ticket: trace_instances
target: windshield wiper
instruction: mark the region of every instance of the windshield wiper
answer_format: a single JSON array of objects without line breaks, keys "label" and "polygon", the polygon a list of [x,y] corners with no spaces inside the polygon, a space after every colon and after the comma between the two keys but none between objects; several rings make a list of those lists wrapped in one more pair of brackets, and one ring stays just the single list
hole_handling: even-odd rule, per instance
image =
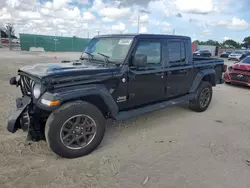
[{"label": "windshield wiper", "polygon": [[[90,61],[90,56],[93,60],[94,55],[85,51],[82,53],[82,54],[85,53],[89,56],[88,57],[89,63]],[[81,56],[83,55],[81,55],[80,60],[81,60],[85,59]]]},{"label": "windshield wiper", "polygon": [[98,52],[98,54],[104,57],[105,61],[109,62],[108,61],[108,60],[110,57],[104,54]]},{"label": "windshield wiper", "polygon": [[109,59],[110,57],[104,54],[98,52],[98,54],[104,57],[105,65],[109,63]]},{"label": "windshield wiper", "polygon": [[110,63],[114,64],[118,66],[121,64],[119,63],[117,63],[109,60],[110,57],[104,54],[98,52],[98,54],[104,57],[105,64],[106,66],[109,62]]}]

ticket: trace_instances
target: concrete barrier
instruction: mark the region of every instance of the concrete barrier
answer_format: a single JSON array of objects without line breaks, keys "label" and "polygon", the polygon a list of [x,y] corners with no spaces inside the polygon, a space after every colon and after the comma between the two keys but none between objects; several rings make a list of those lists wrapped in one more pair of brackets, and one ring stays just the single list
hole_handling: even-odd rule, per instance
[{"label": "concrete barrier", "polygon": [[40,47],[31,47],[30,46],[29,51],[36,52],[44,52],[45,51],[44,48]]}]

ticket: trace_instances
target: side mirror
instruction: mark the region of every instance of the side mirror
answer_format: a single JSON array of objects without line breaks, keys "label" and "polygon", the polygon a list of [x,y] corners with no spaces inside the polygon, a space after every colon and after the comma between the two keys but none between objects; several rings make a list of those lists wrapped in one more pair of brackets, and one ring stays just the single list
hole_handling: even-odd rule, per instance
[{"label": "side mirror", "polygon": [[132,65],[138,67],[145,67],[147,63],[147,56],[143,54],[139,54],[134,56],[133,55],[132,61]]},{"label": "side mirror", "polygon": [[239,63],[239,61],[235,61],[233,64]]},{"label": "side mirror", "polygon": [[9,81],[10,85],[16,85],[17,84],[16,77],[12,77]]}]

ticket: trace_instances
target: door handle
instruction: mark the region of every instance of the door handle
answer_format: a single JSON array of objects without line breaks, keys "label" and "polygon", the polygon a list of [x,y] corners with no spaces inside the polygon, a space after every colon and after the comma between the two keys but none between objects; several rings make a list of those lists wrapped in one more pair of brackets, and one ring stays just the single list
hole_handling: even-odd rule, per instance
[{"label": "door handle", "polygon": [[156,73],[156,76],[164,76],[164,72],[160,73]]}]

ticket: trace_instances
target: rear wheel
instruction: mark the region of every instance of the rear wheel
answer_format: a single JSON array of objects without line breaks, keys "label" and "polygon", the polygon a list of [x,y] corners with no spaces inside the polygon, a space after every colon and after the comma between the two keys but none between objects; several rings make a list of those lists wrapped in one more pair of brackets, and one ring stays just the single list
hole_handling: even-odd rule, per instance
[{"label": "rear wheel", "polygon": [[205,81],[202,81],[197,91],[195,98],[191,101],[189,101],[189,108],[197,112],[201,112],[205,111],[208,107],[211,101],[212,97],[212,87],[210,83]]},{"label": "rear wheel", "polygon": [[89,103],[81,101],[76,101],[65,104],[51,114],[48,119],[46,123],[45,130],[45,134],[48,145],[54,153],[62,157],[69,158],[74,158],[83,156],[88,154],[98,147],[102,140],[104,136],[105,130],[105,119],[103,115],[99,109],[95,106]]}]

